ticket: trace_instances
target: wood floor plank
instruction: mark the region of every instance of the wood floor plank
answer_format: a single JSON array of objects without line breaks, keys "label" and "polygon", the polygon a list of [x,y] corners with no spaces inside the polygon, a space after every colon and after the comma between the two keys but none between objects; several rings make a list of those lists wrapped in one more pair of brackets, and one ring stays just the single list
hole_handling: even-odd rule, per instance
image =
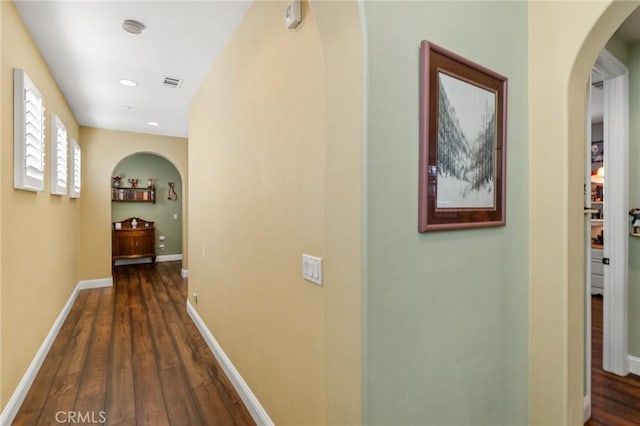
[{"label": "wood floor plank", "polygon": [[156,366],[153,352],[134,352],[133,359],[133,363],[136,416],[136,425],[160,426],[169,425],[169,422],[163,396],[161,383]]},{"label": "wood floor plank", "polygon": [[154,325],[151,328],[151,333],[156,350],[157,364],[159,370],[180,367],[180,362],[163,315],[163,311],[156,296],[156,292],[147,279],[141,279],[141,285],[142,293],[150,323]]},{"label": "wood floor plank", "polygon": [[195,388],[194,392],[198,405],[201,416],[207,419],[207,424],[224,426],[236,424],[227,407],[221,399],[216,387],[213,383],[203,383]]},{"label": "wood floor plank", "polygon": [[71,336],[82,311],[85,302],[90,292],[79,292],[73,305],[69,312],[69,313],[55,339],[49,352],[50,356],[64,355],[67,349],[69,340]]},{"label": "wood floor plank", "polygon": [[57,375],[52,386],[46,402],[38,419],[37,425],[47,425],[56,424],[56,414],[60,412],[68,412],[73,411],[75,404],[77,389],[80,378],[80,373],[70,373],[72,374]]},{"label": "wood floor plank", "polygon": [[185,378],[181,367],[174,367],[165,369],[159,371],[160,378],[169,420],[172,425],[185,424],[196,426],[205,424],[202,421],[190,387]]},{"label": "wood floor plank", "polygon": [[115,300],[115,309],[113,323],[111,357],[109,384],[107,390],[106,409],[108,416],[108,424],[119,424],[130,421],[135,421],[135,401],[132,362],[132,350],[130,313],[128,291],[123,281],[118,281]]},{"label": "wood floor plank", "polygon": [[19,411],[14,420],[13,425],[20,426],[30,426],[36,424],[51,390],[57,371],[64,357],[62,354],[55,356],[48,356],[45,360],[31,386]]},{"label": "wood floor plank", "polygon": [[77,422],[84,424],[104,424],[107,418],[107,415],[105,407],[106,399],[106,393],[99,393],[77,399],[73,411],[81,415],[85,422]]},{"label": "wood floor plank", "polygon": [[97,315],[92,334],[87,355],[87,360],[78,392],[78,399],[94,396],[98,394],[105,395],[109,365],[113,318],[113,292],[111,288],[99,289],[100,299]]}]

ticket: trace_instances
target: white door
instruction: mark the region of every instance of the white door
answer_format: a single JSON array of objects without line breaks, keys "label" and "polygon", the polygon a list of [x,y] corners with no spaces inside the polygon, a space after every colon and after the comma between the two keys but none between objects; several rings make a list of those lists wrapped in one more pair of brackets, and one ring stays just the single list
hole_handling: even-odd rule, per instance
[{"label": "white door", "polygon": [[603,266],[604,276],[603,323],[603,369],[622,376],[629,374],[627,345],[628,249],[629,210],[628,201],[628,73],[627,67],[607,51],[603,49],[594,67],[604,76],[603,93],[604,119],[603,124],[605,188],[604,193],[604,259],[608,263]]},{"label": "white door", "polygon": [[597,213],[597,209],[592,209],[592,191],[591,187],[592,161],[592,125],[594,115],[600,115],[599,106],[594,104],[594,97],[592,93],[594,90],[594,84],[602,84],[603,76],[594,68],[592,72],[586,92],[587,102],[585,141],[584,196],[584,234],[585,270],[585,322],[584,339],[585,343],[584,354],[585,361],[584,384],[584,423],[591,417],[591,368],[592,352],[591,329],[592,325],[591,310],[592,281],[591,276],[592,269],[591,265],[592,253],[592,214]]}]

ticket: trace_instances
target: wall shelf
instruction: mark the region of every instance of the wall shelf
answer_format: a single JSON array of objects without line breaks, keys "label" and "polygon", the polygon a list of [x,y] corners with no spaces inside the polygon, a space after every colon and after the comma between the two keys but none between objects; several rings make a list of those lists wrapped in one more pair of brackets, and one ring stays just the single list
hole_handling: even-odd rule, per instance
[{"label": "wall shelf", "polygon": [[111,190],[111,200],[114,202],[150,202],[155,204],[155,187],[153,186],[148,188],[119,188],[113,187]]}]

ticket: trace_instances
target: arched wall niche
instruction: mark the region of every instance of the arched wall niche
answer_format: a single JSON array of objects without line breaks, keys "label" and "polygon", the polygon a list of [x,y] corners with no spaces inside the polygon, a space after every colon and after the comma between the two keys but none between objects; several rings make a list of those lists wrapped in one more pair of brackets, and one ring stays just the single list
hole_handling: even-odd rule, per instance
[{"label": "arched wall niche", "polygon": [[[138,188],[148,188],[148,179],[151,178],[155,189],[155,202],[120,202],[116,201],[111,203],[111,222],[116,222],[124,220],[130,217],[140,217],[146,220],[155,222],[156,245],[156,253],[158,261],[177,260],[182,256],[183,231],[182,226],[182,195],[184,191],[181,174],[171,160],[160,154],[149,152],[139,152],[124,157],[113,169],[112,176],[121,175],[120,188],[130,188],[129,179],[138,179]],[[168,199],[169,185],[170,181],[174,182],[177,199],[173,200]],[[126,263],[121,259],[120,263]],[[160,236],[164,237],[161,241]]]}]

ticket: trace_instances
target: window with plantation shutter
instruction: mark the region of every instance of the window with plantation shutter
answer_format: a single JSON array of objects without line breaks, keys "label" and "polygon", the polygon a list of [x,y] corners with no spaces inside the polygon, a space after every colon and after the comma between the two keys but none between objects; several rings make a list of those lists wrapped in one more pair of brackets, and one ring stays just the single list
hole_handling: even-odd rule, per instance
[{"label": "window with plantation shutter", "polygon": [[72,139],[70,143],[70,168],[71,166],[70,175],[70,196],[73,198],[79,198],[81,190],[81,151],[79,145],[76,141]]},{"label": "window with plantation shutter", "polygon": [[45,110],[43,97],[24,71],[20,69],[14,69],[14,188],[31,191],[44,191],[45,160]]},{"label": "window with plantation shutter", "polygon": [[68,149],[67,132],[65,127],[57,115],[51,113],[51,129],[52,135],[51,140],[52,148],[50,169],[51,167],[51,193],[57,195],[67,195],[68,171]]}]

